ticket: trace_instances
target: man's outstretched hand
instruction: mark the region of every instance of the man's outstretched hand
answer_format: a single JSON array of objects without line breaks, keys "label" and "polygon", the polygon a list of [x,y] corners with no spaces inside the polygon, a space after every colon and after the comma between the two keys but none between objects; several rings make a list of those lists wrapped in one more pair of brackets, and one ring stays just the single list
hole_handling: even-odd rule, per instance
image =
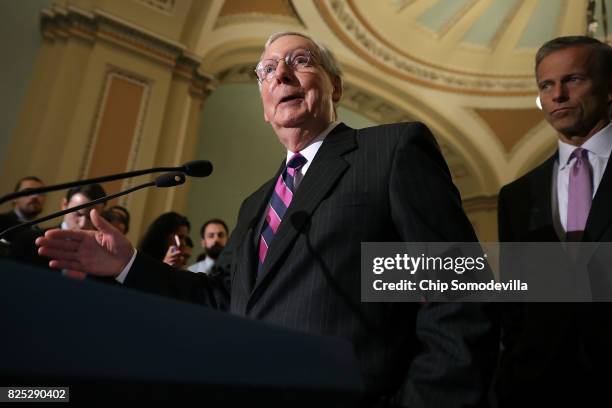
[{"label": "man's outstretched hand", "polygon": [[43,237],[39,237],[36,241],[39,254],[51,258],[49,266],[53,268],[75,270],[98,276],[117,276],[129,262],[134,252],[134,248],[127,238],[98,214],[97,210],[91,210],[90,217],[96,231],[76,230],[66,230],[54,229],[47,231]]}]

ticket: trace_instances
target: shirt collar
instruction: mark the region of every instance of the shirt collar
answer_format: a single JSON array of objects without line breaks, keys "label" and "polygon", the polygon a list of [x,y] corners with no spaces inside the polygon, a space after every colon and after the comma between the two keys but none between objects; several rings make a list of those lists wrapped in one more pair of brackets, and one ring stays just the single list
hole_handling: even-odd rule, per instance
[{"label": "shirt collar", "polygon": [[28,221],[22,213],[18,208],[14,208],[14,212],[19,220],[19,221],[23,222],[27,222]]},{"label": "shirt collar", "polygon": [[[607,158],[609,157],[612,151],[612,123],[609,124],[591,137],[580,147],[587,150],[598,157]],[[577,147],[560,140],[558,141],[559,157],[559,165],[561,169],[567,165],[570,155]]]},{"label": "shirt collar", "polygon": [[[302,150],[299,153],[307,159],[307,161],[301,169],[301,173],[305,174],[310,164],[313,160],[325,138],[340,122],[338,121],[334,121],[320,134],[310,142],[310,144]],[[295,153],[287,150],[286,164],[290,159]]]}]

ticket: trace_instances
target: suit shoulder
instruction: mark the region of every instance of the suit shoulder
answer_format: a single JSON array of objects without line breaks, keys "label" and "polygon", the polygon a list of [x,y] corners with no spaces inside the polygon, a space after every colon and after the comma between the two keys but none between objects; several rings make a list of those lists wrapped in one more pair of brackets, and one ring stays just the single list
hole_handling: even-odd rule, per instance
[{"label": "suit shoulder", "polygon": [[11,211],[0,214],[0,230],[16,225],[20,223],[19,220],[14,211]]},{"label": "suit shoulder", "polygon": [[381,142],[388,146],[396,146],[401,145],[405,146],[412,145],[427,149],[434,147],[439,150],[439,146],[435,138],[429,128],[424,124],[420,122],[400,122],[402,123],[385,124],[357,130],[356,134],[358,145],[365,146],[373,144],[381,148]]},{"label": "suit shoulder", "polygon": [[555,158],[555,156],[552,156],[544,162],[517,179],[505,185],[501,188],[499,197],[511,195],[520,192],[532,184],[537,179],[544,177],[552,176],[552,170]]},{"label": "suit shoulder", "polygon": [[399,122],[401,123],[384,124],[361,129],[357,130],[358,137],[366,137],[375,134],[378,136],[394,137],[398,138],[407,137],[418,137],[420,136],[433,137],[431,132],[425,124],[421,122]]},{"label": "suit shoulder", "polygon": [[0,219],[10,219],[17,218],[14,211],[10,211],[2,213],[0,213]]}]

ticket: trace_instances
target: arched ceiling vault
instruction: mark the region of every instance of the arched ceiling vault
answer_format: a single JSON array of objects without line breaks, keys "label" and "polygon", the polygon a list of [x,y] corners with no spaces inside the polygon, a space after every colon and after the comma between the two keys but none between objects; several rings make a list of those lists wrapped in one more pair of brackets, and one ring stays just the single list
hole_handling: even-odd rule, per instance
[{"label": "arched ceiling vault", "polygon": [[[304,1],[274,0],[213,0],[193,51],[202,59],[202,70],[215,76],[220,82],[255,80],[250,74],[261,53],[263,43],[271,32],[290,30],[304,32],[316,38],[335,52],[346,74],[343,105],[379,123],[407,120],[419,120],[427,123],[439,139],[456,181],[465,197],[496,195],[500,186],[512,180],[547,156],[554,147],[555,134],[544,121],[534,102],[537,93],[533,73],[533,58],[538,47],[547,40],[560,35],[583,34],[585,27],[586,0],[383,0],[326,0]],[[612,0],[605,0],[611,10]]]}]

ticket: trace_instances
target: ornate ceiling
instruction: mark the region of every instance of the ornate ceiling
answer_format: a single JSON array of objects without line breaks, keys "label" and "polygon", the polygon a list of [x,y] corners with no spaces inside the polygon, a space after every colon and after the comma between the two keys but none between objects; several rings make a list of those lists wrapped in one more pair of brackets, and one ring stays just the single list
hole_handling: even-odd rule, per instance
[{"label": "ornate ceiling", "polygon": [[523,93],[532,91],[532,51],[540,46],[546,40],[563,33],[585,31],[585,18],[576,18],[585,14],[586,1],[554,0],[539,1],[519,0],[493,0],[489,1],[471,0],[436,1],[399,0],[378,2],[330,0],[318,3],[322,14],[330,24],[340,31],[355,52],[368,53],[377,64],[386,66],[390,73],[399,77],[425,81],[430,86],[440,86],[460,91],[475,92]]},{"label": "ornate ceiling", "polygon": [[[302,0],[229,0],[214,2],[194,52],[202,58],[202,69],[218,78],[220,82],[253,81],[251,73],[268,35],[273,32],[288,30],[306,32],[335,51],[345,73],[345,90],[342,104],[378,123],[408,120],[419,120],[427,123],[438,137],[457,183],[465,197],[486,197],[495,195],[500,187],[536,164],[554,148],[556,136],[544,121],[534,102],[537,93],[533,73],[533,60],[536,50],[543,42],[560,35],[584,34],[586,25],[586,0]],[[605,0],[611,10],[612,0]]]}]

